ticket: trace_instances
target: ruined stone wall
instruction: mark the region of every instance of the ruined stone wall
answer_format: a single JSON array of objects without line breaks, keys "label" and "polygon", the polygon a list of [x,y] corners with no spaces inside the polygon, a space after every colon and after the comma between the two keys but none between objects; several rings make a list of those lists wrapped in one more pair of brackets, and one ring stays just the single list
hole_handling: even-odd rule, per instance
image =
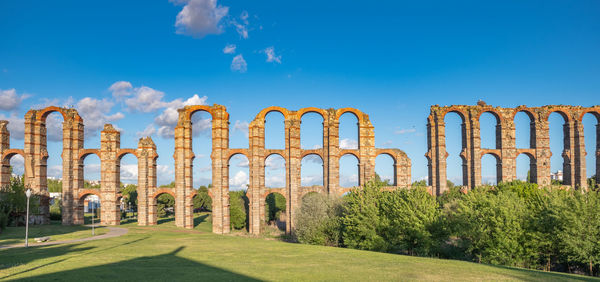
[{"label": "ruined stone wall", "polygon": [[[302,196],[309,192],[319,192],[338,196],[352,189],[339,187],[339,158],[346,154],[355,155],[359,162],[359,184],[363,185],[375,175],[375,158],[380,154],[386,154],[393,158],[395,163],[394,187],[410,187],[411,161],[403,151],[396,149],[375,149],[374,144],[374,129],[367,115],[353,108],[336,109],[303,108],[297,111],[292,111],[279,107],[270,107],[261,111],[249,125],[249,149],[229,148],[229,116],[224,106],[213,106],[189,106],[179,110],[179,120],[175,132],[176,210],[176,224],[181,227],[193,228],[193,220],[191,200],[194,194],[192,161],[194,157],[192,149],[192,131],[191,115],[198,111],[204,111],[212,116],[212,187],[209,192],[213,200],[213,233],[230,233],[229,208],[229,161],[232,156],[239,154],[246,156],[249,161],[249,186],[247,192],[249,203],[249,231],[254,234],[258,234],[265,223],[265,199],[268,194],[274,192],[282,194],[286,200],[286,228],[289,233],[294,226],[297,209],[301,203]],[[313,112],[323,116],[323,148],[307,150],[302,149],[300,145],[300,135],[301,119],[304,114]],[[265,149],[265,115],[274,111],[282,113],[285,120],[285,149]],[[300,171],[302,158],[310,154],[318,155],[323,161],[323,187],[301,187]],[[339,149],[339,119],[342,114],[350,111],[357,117],[359,130],[359,145],[357,149]],[[286,186],[282,189],[265,187],[265,162],[268,156],[278,154],[285,160],[286,170]]]},{"label": "ruined stone wall", "polygon": [[[481,102],[476,105],[431,106],[431,112],[427,119],[428,143],[428,150],[426,154],[428,161],[429,183],[435,194],[440,194],[447,190],[446,179],[447,159],[444,117],[449,113],[456,113],[462,118],[462,150],[460,154],[463,164],[463,185],[470,189],[477,186],[481,185],[481,158],[486,154],[492,154],[497,160],[498,182],[516,180],[516,159],[521,154],[527,155],[530,159],[530,170],[532,182],[544,186],[551,185],[550,172],[550,160],[551,154],[549,142],[549,115],[554,112],[561,114],[565,121],[563,128],[564,134],[564,149],[562,153],[563,161],[564,185],[587,190],[584,134],[582,120],[585,113],[592,113],[600,122],[600,106],[588,107],[559,105],[555,106],[529,107],[523,106],[511,108],[494,107]],[[481,142],[479,118],[485,112],[495,115],[497,121],[496,134],[496,148],[481,148]],[[530,148],[516,148],[516,142],[514,118],[519,111],[527,114],[531,121],[530,136]],[[596,151],[596,178],[600,179],[600,168],[598,160],[600,153],[600,128],[597,124],[596,136],[597,140]]]},{"label": "ruined stone wall", "polygon": [[[208,190],[213,202],[212,219],[214,233],[230,233],[229,204],[229,162],[232,156],[240,153],[249,159],[249,185],[247,193],[249,200],[249,232],[258,234],[265,223],[265,197],[272,192],[281,193],[287,201],[286,224],[288,233],[293,229],[296,218],[295,212],[301,203],[302,196],[311,191],[338,196],[352,189],[339,187],[339,159],[346,154],[354,155],[359,161],[359,185],[363,185],[375,175],[375,158],[381,154],[389,155],[394,161],[394,185],[386,188],[410,187],[411,161],[403,151],[396,149],[377,149],[374,145],[374,129],[367,115],[353,108],[333,109],[306,108],[294,111],[278,107],[270,107],[261,111],[249,125],[249,149],[229,148],[229,115],[223,105],[210,106],[196,105],[179,109],[179,118],[175,131],[175,189],[156,187],[156,146],[150,137],[140,138],[137,149],[120,148],[120,132],[108,123],[101,132],[101,148],[84,148],[84,123],[75,109],[51,107],[40,110],[30,110],[25,117],[25,140],[23,149],[11,149],[7,121],[0,121],[0,185],[8,184],[10,179],[10,159],[16,154],[22,155],[25,160],[25,181],[38,195],[42,196],[40,213],[47,219],[48,215],[47,166],[46,117],[54,111],[63,115],[63,190],[62,194],[63,224],[83,224],[84,199],[89,195],[99,196],[101,204],[101,223],[107,225],[120,225],[120,164],[122,156],[129,154],[136,156],[138,163],[138,225],[156,225],[156,198],[166,192],[175,198],[175,222],[178,227],[193,228],[193,198],[196,194],[193,184],[192,115],[201,110],[212,116],[212,187]],[[317,113],[323,117],[323,148],[305,150],[301,148],[300,138],[301,118],[305,113]],[[285,120],[285,149],[265,149],[265,116],[272,111],[283,113]],[[323,160],[323,186],[302,187],[300,174],[302,158],[311,154],[317,155]],[[358,118],[359,139],[357,149],[343,149],[339,147],[339,117],[348,111]],[[286,188],[265,188],[265,159],[274,153],[284,158],[286,166]],[[85,189],[84,184],[84,159],[91,155],[99,156],[101,163],[101,189]]]}]

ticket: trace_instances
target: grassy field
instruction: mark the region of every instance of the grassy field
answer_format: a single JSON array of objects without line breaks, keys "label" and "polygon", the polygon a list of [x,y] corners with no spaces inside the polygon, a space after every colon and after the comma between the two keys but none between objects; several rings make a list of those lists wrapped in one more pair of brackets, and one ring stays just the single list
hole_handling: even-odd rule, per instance
[{"label": "grassy field", "polygon": [[[29,245],[32,246],[36,244],[34,238],[39,237],[43,237],[50,236],[50,241],[59,241],[77,239],[89,237],[92,235],[91,227],[81,226],[63,226],[58,222],[52,222],[52,224],[43,226],[30,226],[29,231]],[[9,227],[0,234],[0,246],[5,245],[24,244],[25,240],[25,228],[21,227]],[[94,232],[97,235],[105,234],[108,230],[104,227],[97,227]]]},{"label": "grassy field", "polygon": [[39,280],[127,280],[131,281],[152,280],[164,281],[183,280],[350,280],[355,281],[382,280],[492,280],[563,281],[590,280],[589,277],[492,266],[466,262],[415,257],[328,247],[295,244],[247,236],[211,235],[208,215],[197,215],[195,230],[176,229],[172,219],[161,219],[162,224],[152,227],[137,227],[134,222],[125,223],[121,226],[129,229],[128,234],[120,237],[75,244],[0,250],[0,280],[34,279]]}]

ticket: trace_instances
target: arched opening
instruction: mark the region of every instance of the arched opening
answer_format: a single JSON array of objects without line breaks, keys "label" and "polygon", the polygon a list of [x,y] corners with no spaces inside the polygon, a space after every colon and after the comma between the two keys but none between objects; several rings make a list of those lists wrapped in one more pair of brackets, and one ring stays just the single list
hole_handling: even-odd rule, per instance
[{"label": "arched opening", "polygon": [[516,114],[514,118],[515,132],[515,136],[516,140],[515,142],[516,148],[535,148],[535,142],[533,134],[535,134],[535,129],[534,118],[529,112],[521,111]]},{"label": "arched opening", "polygon": [[481,148],[494,149],[498,149],[499,147],[500,129],[498,117],[494,113],[490,112],[485,112],[481,114],[479,120],[480,128]]},{"label": "arched opening", "polygon": [[586,176],[589,188],[597,188],[600,184],[600,162],[599,158],[600,154],[600,113],[594,113],[586,113],[581,120],[584,128],[584,139],[586,155]]},{"label": "arched opening", "polygon": [[286,199],[282,194],[274,192],[267,195],[265,199],[265,219],[268,226],[276,228],[281,231],[286,231]]},{"label": "arched opening", "polygon": [[552,154],[551,159],[551,183],[554,185],[570,184],[570,173],[565,161],[563,154],[565,147],[565,145],[569,137],[568,134],[569,131],[567,121],[567,116],[561,112],[552,112],[548,118],[549,128],[549,143]]},{"label": "arched opening", "polygon": [[318,149],[323,148],[323,124],[324,120],[322,116],[318,113],[312,112],[304,114],[301,118],[301,126],[300,131],[301,149]]},{"label": "arched opening", "polygon": [[270,149],[285,149],[285,119],[284,115],[280,112],[276,111],[271,111],[265,115],[265,124],[264,129],[265,131],[264,136],[265,148]]},{"label": "arched opening", "polygon": [[97,192],[84,192],[83,195],[80,195],[78,203],[78,209],[82,211],[84,215],[84,219],[83,224],[107,224],[101,220],[101,209],[102,211],[101,199],[99,191]]},{"label": "arched opening", "polygon": [[168,223],[175,221],[175,203],[174,191],[159,191],[152,199],[149,208],[150,225]]},{"label": "arched opening", "polygon": [[19,154],[15,154],[11,156],[7,156],[9,159],[9,164],[10,166],[9,171],[10,175],[10,179],[19,178],[21,182],[22,181],[24,180],[24,157]]},{"label": "arched opening", "polygon": [[285,160],[281,155],[277,154],[270,154],[265,160],[265,187],[270,188],[285,188],[287,183],[286,182],[286,164]]},{"label": "arched opening", "polygon": [[316,186],[323,186],[323,160],[319,155],[315,154],[310,154],[303,157],[301,161],[301,187]]},{"label": "arched opening", "polygon": [[194,228],[203,231],[208,232],[212,232],[212,222],[211,218],[212,214],[212,199],[207,186],[200,186],[197,190],[195,195],[193,196],[192,201],[194,209]]},{"label": "arched opening", "polygon": [[461,114],[454,112],[447,113],[444,118],[445,128],[445,137],[446,151],[448,155],[446,162],[446,171],[448,186],[458,186],[467,185],[463,181],[465,175],[464,168],[466,164],[460,156],[461,151],[465,145],[462,136],[463,135],[464,119]]},{"label": "arched opening", "polygon": [[249,183],[249,162],[247,157],[242,154],[236,154],[231,156],[229,160],[229,209],[231,230],[241,230],[245,229],[247,230],[249,222],[249,200],[246,194]]},{"label": "arched opening", "polygon": [[135,155],[128,153],[120,158],[118,163],[120,174],[120,181],[119,188],[122,196],[120,203],[121,219],[122,223],[125,223],[137,221],[138,194],[137,190],[138,184],[138,161]]},{"label": "arched opening", "polygon": [[[198,189],[201,185],[207,187],[212,185],[212,162],[211,158],[212,150],[212,117],[210,113],[203,111],[197,111],[191,115],[192,127],[192,136],[194,137],[192,141],[192,148],[194,155],[192,172],[193,176],[193,187]],[[174,187],[174,182],[169,185],[165,186]]]},{"label": "arched opening", "polygon": [[359,162],[357,157],[351,154],[346,154],[341,157],[339,161],[339,187],[358,187],[360,182],[359,179]]},{"label": "arched opening", "polygon": [[531,183],[535,183],[536,179],[536,163],[534,157],[526,153],[522,153],[517,156],[516,162],[516,174],[517,180],[519,180]]},{"label": "arched opening", "polygon": [[[80,169],[82,170],[83,179],[79,179],[79,183],[78,187],[82,188],[85,191],[96,190],[99,196],[101,185],[101,168],[100,159],[98,155],[94,154],[89,154],[81,157],[80,163],[81,165]],[[74,216],[74,224],[83,224],[90,216],[88,212],[86,212],[86,205],[80,204],[76,209]],[[98,197],[94,198],[98,200]]]},{"label": "arched opening", "polygon": [[48,156],[42,160],[43,165],[45,162],[46,175],[46,179],[42,179],[47,183],[42,183],[42,187],[46,187],[49,194],[49,199],[40,198],[40,208],[42,211],[47,207],[50,213],[50,206],[54,204],[52,219],[62,218],[62,215],[57,215],[56,212],[58,205],[54,203],[62,198],[63,164],[62,156],[63,150],[63,126],[64,118],[62,114],[58,112],[52,112],[47,115],[45,120],[46,132],[46,148]]},{"label": "arched opening", "polygon": [[496,155],[490,154],[486,154],[482,156],[481,165],[482,163],[481,176],[481,183],[484,185],[497,185],[501,174],[501,170],[500,161]]},{"label": "arched opening", "polygon": [[340,116],[339,121],[339,147],[342,149],[359,149],[359,126],[358,119],[354,113],[350,112],[346,112]]},{"label": "arched opening", "polygon": [[395,179],[396,172],[394,159],[390,155],[386,154],[381,154],[376,157],[375,165],[376,181],[382,182],[386,186],[396,186]]}]

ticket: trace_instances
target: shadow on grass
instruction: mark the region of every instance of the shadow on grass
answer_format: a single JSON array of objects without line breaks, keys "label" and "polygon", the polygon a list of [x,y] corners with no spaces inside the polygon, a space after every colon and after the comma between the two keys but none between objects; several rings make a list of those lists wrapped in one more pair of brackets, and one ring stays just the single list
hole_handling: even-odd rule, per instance
[{"label": "shadow on grass", "polygon": [[[29,227],[29,236],[30,240],[34,238],[39,237],[63,235],[76,232],[85,230],[89,230],[89,227],[78,225],[64,226],[59,223],[61,222],[52,222],[52,224],[46,225],[34,225]],[[4,230],[0,236],[0,245],[10,245],[20,243],[24,243],[25,231],[25,227],[9,227]]]},{"label": "shadow on grass", "polygon": [[206,221],[209,216],[209,214],[205,214],[195,217],[194,218],[194,227],[198,226],[199,225],[202,223],[206,222]]},{"label": "shadow on grass", "polygon": [[170,216],[172,217],[160,218],[157,220],[157,224],[161,224],[175,221],[175,217],[174,216]]},{"label": "shadow on grass", "polygon": [[39,280],[84,281],[101,281],[122,280],[135,281],[158,280],[162,281],[193,280],[228,281],[236,280],[249,281],[260,281],[254,278],[219,268],[207,265],[179,256],[177,254],[185,248],[181,246],[168,253],[154,256],[139,257],[134,259],[107,264],[74,269],[30,277],[30,279]]},{"label": "shadow on grass", "polygon": [[128,218],[124,219],[121,219],[120,223],[122,224],[137,223],[137,218]]},{"label": "shadow on grass", "polygon": [[594,277],[588,276],[570,274],[558,272],[547,272],[543,271],[512,267],[496,265],[488,265],[488,266],[501,269],[509,270],[519,273],[515,274],[504,273],[503,275],[509,276],[522,281],[539,281],[543,280],[558,281],[570,280],[571,281],[599,281],[600,279]]}]

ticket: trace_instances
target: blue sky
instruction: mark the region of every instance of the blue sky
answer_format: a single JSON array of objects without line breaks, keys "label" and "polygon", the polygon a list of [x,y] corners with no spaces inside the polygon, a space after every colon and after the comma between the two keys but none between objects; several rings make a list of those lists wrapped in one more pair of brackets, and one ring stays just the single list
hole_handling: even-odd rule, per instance
[{"label": "blue sky", "polygon": [[[595,105],[600,88],[600,1],[383,1],[366,3],[361,1],[254,1],[166,0],[162,1],[1,1],[0,9],[0,118],[11,120],[12,147],[22,148],[22,119],[27,109],[51,104],[76,106],[87,121],[86,148],[99,147],[99,130],[107,121],[122,129],[122,147],[136,147],[139,136],[150,134],[159,148],[159,185],[173,180],[173,139],[169,134],[173,109],[189,102],[226,105],[231,119],[231,147],[247,147],[245,127],[262,108],[275,105],[295,109],[310,106],[326,108],[356,107],[369,114],[374,125],[377,146],[400,148],[412,159],[414,180],[426,178],[426,120],[430,105],[475,104],[479,98],[493,105],[510,107],[525,104],[533,107],[548,104]],[[210,143],[203,116],[199,114],[197,123],[195,178],[197,185],[210,182]],[[460,183],[459,134],[457,117],[448,117],[449,179]],[[551,123],[552,170],[561,169],[561,118],[552,116]],[[282,117],[270,114],[267,123],[267,147],[283,145]],[[320,119],[307,116],[302,138],[303,146],[312,147],[319,144]],[[593,172],[594,118],[586,117],[586,145],[588,149],[588,175]],[[60,142],[50,141],[49,175],[60,170]],[[318,180],[320,167],[314,160],[306,160],[302,178],[310,185]],[[351,185],[355,177],[355,160],[342,160],[343,184]],[[123,162],[122,181],[135,182],[135,158],[127,157]],[[352,117],[344,117],[340,135],[350,145],[355,138]],[[247,167],[233,159],[231,176],[238,176],[234,186],[243,188]],[[485,158],[483,164],[484,181],[495,181],[495,161]],[[282,170],[274,159],[270,172],[272,186],[281,185]],[[97,178],[98,159],[86,159],[86,178]],[[482,117],[482,138],[493,140],[493,123]],[[377,171],[384,176],[391,176],[390,160],[378,158]],[[519,158],[518,174],[526,174],[527,161]],[[61,124],[57,115],[48,125],[50,132]],[[526,130],[528,121],[517,117],[517,128]]]}]

